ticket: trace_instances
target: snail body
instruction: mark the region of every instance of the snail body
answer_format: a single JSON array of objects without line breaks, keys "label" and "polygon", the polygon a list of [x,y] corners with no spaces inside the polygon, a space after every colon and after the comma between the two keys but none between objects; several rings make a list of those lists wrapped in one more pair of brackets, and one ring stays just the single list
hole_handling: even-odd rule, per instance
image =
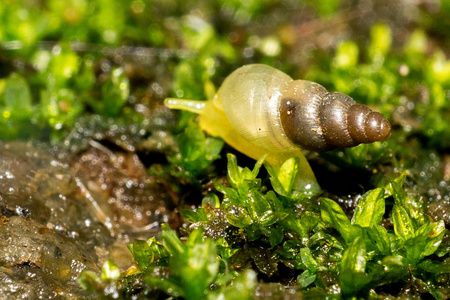
[{"label": "snail body", "polygon": [[301,150],[324,151],[339,147],[352,147],[362,143],[370,143],[386,139],[390,133],[390,124],[379,112],[374,112],[367,106],[358,104],[349,96],[336,92],[329,93],[323,86],[313,82],[302,80],[294,80],[286,74],[272,67],[259,64],[250,64],[237,69],[227,77],[214,97],[206,102],[168,98],[164,101],[167,107],[192,111],[200,114],[200,126],[211,135],[221,137],[230,145],[252,158],[257,159],[268,153],[266,160],[276,171],[286,159],[296,155],[300,160],[297,188],[301,188],[318,186],[313,173]]}]

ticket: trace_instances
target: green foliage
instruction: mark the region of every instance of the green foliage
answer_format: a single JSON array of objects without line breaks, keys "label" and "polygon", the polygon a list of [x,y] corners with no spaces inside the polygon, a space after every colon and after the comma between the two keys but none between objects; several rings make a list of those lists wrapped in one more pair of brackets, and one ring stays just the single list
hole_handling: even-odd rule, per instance
[{"label": "green foliage", "polygon": [[272,186],[277,193],[284,196],[290,197],[294,197],[293,192],[293,188],[295,181],[297,175],[299,170],[299,162],[298,158],[294,157],[287,160],[282,164],[278,173],[274,171],[272,167],[267,163],[265,166],[271,176],[270,178]]},{"label": "green foliage", "polygon": [[[185,299],[217,299],[221,297],[225,299],[250,299],[256,284],[256,277],[254,271],[248,270],[239,273],[235,272],[229,272],[226,268],[220,268],[221,261],[218,257],[216,244],[213,240],[204,238],[202,229],[192,231],[186,243],[181,242],[174,232],[166,226],[161,235],[162,243],[157,242],[153,237],[147,241],[135,240],[128,246],[136,262],[138,269],[131,272],[120,274],[116,265],[111,261],[107,261],[103,266],[100,277],[93,272],[83,272],[79,280],[82,287],[86,290],[94,293],[101,298],[110,295],[114,290],[115,298],[127,299],[127,284],[137,277],[141,277],[148,290],[158,290],[173,297],[181,297]],[[161,277],[161,273],[166,273],[166,277]],[[210,286],[215,286],[214,290],[210,290]]]},{"label": "green foliage", "polygon": [[158,242],[155,238],[151,238],[146,241],[135,239],[132,244],[127,244],[128,248],[133,256],[136,263],[141,270],[144,270],[156,261],[159,262],[166,260],[169,255],[162,244]]},{"label": "green foliage", "polygon": [[342,260],[340,264],[340,270],[339,277],[343,294],[357,294],[370,280],[365,272],[367,260],[366,259],[367,254],[365,246],[365,242],[360,237],[356,237],[343,254]]},{"label": "green foliage", "polygon": [[23,122],[27,122],[31,117],[32,111],[32,101],[29,86],[26,80],[21,76],[17,74],[11,74],[7,79],[0,79],[0,125],[2,128],[0,135],[3,135],[2,139],[9,139],[13,137],[20,136]]},{"label": "green foliage", "polygon": [[257,176],[265,158],[263,157],[257,161],[253,170],[239,167],[235,156],[228,153],[228,178],[232,188],[223,186],[217,183],[215,185],[217,189],[225,196],[220,207],[226,211],[225,216],[226,220],[232,225],[245,230],[250,240],[256,240],[262,235],[266,237],[272,246],[279,244],[283,238],[283,233],[281,228],[282,220],[289,214],[284,208],[280,200],[272,191],[266,194],[260,193],[261,181]]},{"label": "green foliage", "polygon": [[385,211],[384,190],[381,188],[377,188],[372,190],[371,190],[364,194],[359,201],[354,213],[351,223],[363,227],[370,227],[378,225],[381,221]]},{"label": "green foliage", "polygon": [[114,116],[118,116],[122,108],[125,104],[129,95],[129,81],[127,77],[126,78],[123,72],[123,69],[119,68],[112,70],[110,79],[109,77],[102,86],[102,101],[99,106],[93,108],[100,114],[104,111],[107,115]]},{"label": "green foliage", "polygon": [[219,155],[224,143],[221,139],[213,137],[206,137],[204,133],[196,122],[189,121],[183,132],[176,137],[179,152],[167,158],[173,167],[173,175],[195,181],[195,176],[202,174],[210,167],[213,161],[220,157]]},{"label": "green foliage", "polygon": [[120,272],[118,267],[112,260],[107,260],[102,267],[101,271],[101,275],[99,277],[95,272],[89,271],[84,271],[78,279],[79,283],[83,289],[97,295],[99,298],[104,299],[108,298],[108,296],[117,295],[115,298],[118,298],[117,291],[118,286],[117,282],[120,277]]},{"label": "green foliage", "polygon": [[17,74],[13,74],[4,81],[3,98],[5,109],[22,113],[25,115],[30,113],[31,109],[32,101],[30,91],[27,83],[24,78]]},{"label": "green foliage", "polygon": [[[328,225],[337,230],[347,243],[348,247],[343,254],[341,264],[341,272],[339,276],[343,293],[355,295],[364,288],[372,286],[380,281],[384,282],[395,279],[395,275],[385,271],[382,275],[378,272],[379,265],[372,266],[372,271],[366,271],[366,265],[375,263],[374,258],[384,257],[381,264],[388,268],[387,262],[393,259],[401,259],[401,265],[404,269],[407,265],[416,277],[420,279],[423,275],[423,280],[427,279],[429,275],[424,275],[418,264],[431,265],[441,265],[442,271],[446,265],[425,258],[436,252],[446,231],[443,221],[435,222],[424,219],[412,219],[408,208],[403,207],[401,203],[408,203],[405,198],[406,194],[399,196],[398,189],[402,181],[397,179],[388,183],[386,187],[372,190],[363,195],[355,210],[351,225],[340,208],[335,202],[325,199],[321,199],[321,206],[322,220]],[[396,202],[392,208],[391,219],[394,226],[394,233],[388,231],[379,224],[384,213],[384,199],[388,196],[393,196]],[[430,293],[434,292],[429,288]]]},{"label": "green foliage", "polygon": [[[195,212],[186,210],[182,211],[183,215],[198,227],[207,227],[210,231],[218,221],[218,211],[222,211],[229,226],[240,229],[235,234],[228,237],[228,243],[224,243],[222,238],[215,240],[222,248],[220,252],[229,264],[233,264],[236,258],[244,256],[244,248],[229,243],[234,239],[247,239],[251,242],[265,245],[283,261],[291,261],[295,269],[302,272],[296,277],[299,288],[308,290],[312,288],[319,289],[324,287],[323,277],[317,276],[322,272],[327,272],[337,277],[343,296],[367,296],[369,290],[380,285],[395,284],[407,280],[409,272],[416,283],[429,281],[433,273],[448,272],[447,264],[431,257],[438,249],[446,232],[443,221],[435,222],[421,216],[420,209],[412,205],[402,187],[406,178],[404,173],[391,180],[386,180],[377,188],[370,190],[361,196],[350,220],[346,213],[335,201],[325,198],[320,199],[319,211],[303,202],[307,210],[299,217],[294,205],[296,200],[271,192],[261,192],[261,181],[256,177],[265,158],[260,159],[253,170],[238,167],[235,155],[228,154],[228,177],[231,187],[226,187],[216,183],[216,189],[223,194],[224,198],[220,206],[213,208],[208,201]],[[393,229],[387,229],[381,225],[385,217],[385,199],[394,199],[394,207],[389,211]],[[431,294],[440,293],[432,284],[424,288]],[[296,168],[294,163],[287,161],[286,172],[291,172]],[[254,260],[257,266],[261,264],[257,258],[246,258]],[[279,186],[289,183],[289,179]],[[280,178],[289,178],[283,174]]]},{"label": "green foliage", "polygon": [[[131,120],[134,114],[124,114],[124,107],[129,95],[129,83],[121,68],[112,69],[109,77],[100,84],[96,80],[91,60],[85,60],[66,47],[55,46],[55,51],[50,52],[44,50],[36,52],[33,58],[33,63],[38,71],[34,74],[27,76],[15,73],[4,79],[0,79],[0,124],[3,129],[0,133],[0,139],[5,140],[18,139],[59,140],[67,135],[68,131],[72,130],[78,118],[90,108],[100,115],[116,117],[131,116]],[[93,89],[101,88],[101,97],[97,99],[92,98]]]},{"label": "green foliage", "polygon": [[173,272],[168,279],[164,279],[154,276],[145,276],[145,282],[150,286],[154,285],[164,290],[168,295],[181,296],[187,299],[204,299],[208,288],[218,274],[219,262],[217,259],[217,254],[216,245],[209,239],[203,240],[203,233],[199,230],[191,233],[185,245],[181,242],[173,231],[166,230],[161,233],[165,248],[169,254],[168,264]]}]

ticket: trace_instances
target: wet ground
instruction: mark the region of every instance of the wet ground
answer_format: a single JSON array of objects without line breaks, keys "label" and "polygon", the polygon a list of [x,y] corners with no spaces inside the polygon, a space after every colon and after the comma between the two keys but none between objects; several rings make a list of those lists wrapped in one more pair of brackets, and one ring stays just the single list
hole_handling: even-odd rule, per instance
[{"label": "wet ground", "polygon": [[20,297],[37,298],[41,296],[84,297],[88,296],[76,282],[83,269],[98,272],[105,259],[112,258],[123,270],[133,264],[131,255],[125,245],[135,238],[146,239],[158,232],[161,222],[174,224],[178,221],[173,211],[174,206],[162,179],[147,175],[143,165],[134,153],[121,150],[111,150],[97,142],[92,140],[82,151],[68,154],[62,150],[18,142],[0,144],[0,207],[1,211],[0,234],[0,298]]}]

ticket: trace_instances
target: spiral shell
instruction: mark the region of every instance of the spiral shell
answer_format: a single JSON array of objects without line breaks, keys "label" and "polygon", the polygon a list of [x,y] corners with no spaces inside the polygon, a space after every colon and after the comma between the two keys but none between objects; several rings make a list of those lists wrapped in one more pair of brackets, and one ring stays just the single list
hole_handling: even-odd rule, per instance
[{"label": "spiral shell", "polygon": [[352,147],[362,143],[370,143],[386,139],[390,133],[390,124],[379,112],[374,112],[368,107],[357,103],[349,96],[335,92],[330,93],[322,86],[313,82],[301,80],[293,80],[286,74],[274,68],[264,65],[247,65],[238,69],[226,78],[218,93],[216,100],[218,106],[222,108],[235,130],[252,143],[264,149],[282,151],[291,151],[293,147],[300,147],[307,150],[320,151],[328,150],[338,147]]},{"label": "spiral shell", "polygon": [[281,124],[279,107],[283,92],[293,80],[286,74],[274,68],[264,65],[255,64],[244,66],[236,70],[225,79],[217,94],[216,102],[221,102],[217,105],[222,107],[226,116],[237,132],[254,145],[269,151],[278,150],[287,151],[295,147],[291,141],[287,139]]},{"label": "spiral shell", "polygon": [[317,83],[299,80],[292,83],[283,95],[280,104],[281,122],[287,137],[294,143],[305,149],[317,151],[324,151],[339,147],[352,147],[362,143],[370,143],[384,140],[389,136],[391,128],[390,124],[381,113],[374,112],[368,107],[357,103],[349,96],[336,92],[330,93]]}]

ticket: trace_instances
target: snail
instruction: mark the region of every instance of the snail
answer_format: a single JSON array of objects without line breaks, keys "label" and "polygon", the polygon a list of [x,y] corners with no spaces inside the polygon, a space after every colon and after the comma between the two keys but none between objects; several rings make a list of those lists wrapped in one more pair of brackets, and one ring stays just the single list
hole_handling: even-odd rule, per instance
[{"label": "snail", "polygon": [[186,110],[200,114],[200,127],[211,135],[221,137],[230,145],[253,159],[258,159],[267,153],[266,162],[277,171],[286,159],[295,156],[299,158],[299,173],[296,179],[296,189],[305,190],[320,189],[302,150],[317,151],[324,151],[339,147],[352,147],[362,143],[370,143],[384,140],[390,135],[391,127],[389,121],[381,114],[364,105],[358,104],[349,96],[338,92],[329,92],[322,86],[314,82],[302,80],[294,80],[283,72],[267,65],[251,64],[240,67],[226,78],[215,96],[207,101],[201,101],[167,98],[164,104],[170,108]]}]

